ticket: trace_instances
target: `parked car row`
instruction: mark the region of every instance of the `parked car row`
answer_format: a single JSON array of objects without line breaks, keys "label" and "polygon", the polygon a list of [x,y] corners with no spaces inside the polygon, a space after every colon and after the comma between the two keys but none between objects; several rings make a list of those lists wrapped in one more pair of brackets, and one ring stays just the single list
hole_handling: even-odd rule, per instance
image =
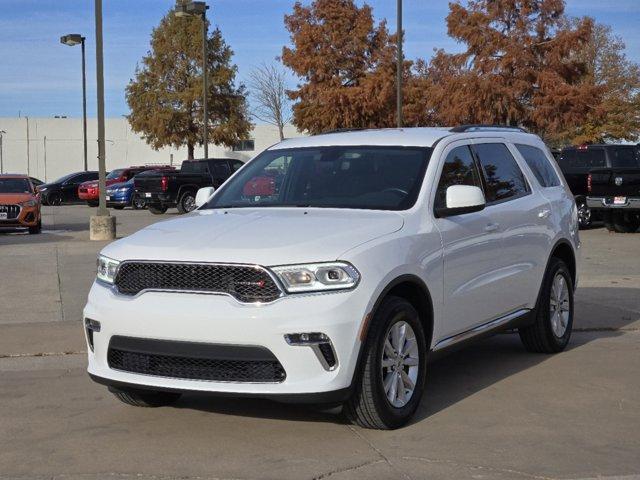
[{"label": "parked car row", "polygon": [[[180,213],[187,213],[195,209],[195,195],[199,188],[209,186],[217,188],[244,164],[239,160],[220,158],[218,159],[188,160],[183,162],[180,171],[169,165],[147,165],[116,169],[108,173],[106,179],[106,199],[108,207],[118,209],[129,207],[136,209],[148,208],[154,214],[164,213],[170,208],[177,208]],[[84,202],[91,207],[97,206],[99,201],[98,171],[87,171],[68,174],[53,182],[45,183],[38,181],[33,181],[41,195],[43,204],[53,206]]]}]

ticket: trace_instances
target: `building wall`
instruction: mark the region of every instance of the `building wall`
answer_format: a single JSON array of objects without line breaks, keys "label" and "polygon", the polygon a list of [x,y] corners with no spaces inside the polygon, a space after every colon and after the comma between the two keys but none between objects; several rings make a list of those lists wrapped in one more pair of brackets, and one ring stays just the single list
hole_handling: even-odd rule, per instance
[{"label": "building wall", "polygon": [[[45,181],[52,181],[68,173],[83,170],[82,118],[22,118],[0,118],[0,131],[6,131],[2,136],[2,154],[3,173],[25,173]],[[153,149],[137,134],[131,131],[128,121],[124,118],[108,118],[105,125],[106,135],[106,170],[133,165],[158,164],[169,164],[173,155],[173,164],[179,166],[187,156],[187,148],[176,149],[170,146],[157,151]],[[255,150],[246,152],[234,152],[227,148],[213,145],[209,145],[209,156],[235,158],[246,161],[252,158],[263,150],[279,141],[277,128],[270,125],[256,125],[250,136],[255,142]],[[97,119],[89,118],[87,128],[88,164],[90,170],[97,170]],[[292,126],[287,126],[284,133],[288,138],[302,135]],[[203,157],[203,148],[195,148],[195,158]]]}]

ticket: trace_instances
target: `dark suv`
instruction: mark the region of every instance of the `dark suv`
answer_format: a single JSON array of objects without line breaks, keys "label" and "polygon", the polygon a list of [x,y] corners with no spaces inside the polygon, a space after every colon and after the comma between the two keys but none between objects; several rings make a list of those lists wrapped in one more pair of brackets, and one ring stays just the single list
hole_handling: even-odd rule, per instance
[{"label": "dark suv", "polygon": [[591,144],[585,145],[568,147],[562,150],[559,160],[559,165],[576,200],[580,225],[581,228],[589,227],[595,218],[594,213],[587,204],[588,188],[588,178],[591,171],[597,169],[606,169],[615,168],[619,159],[630,155],[635,156],[638,149],[636,145],[623,145]]}]

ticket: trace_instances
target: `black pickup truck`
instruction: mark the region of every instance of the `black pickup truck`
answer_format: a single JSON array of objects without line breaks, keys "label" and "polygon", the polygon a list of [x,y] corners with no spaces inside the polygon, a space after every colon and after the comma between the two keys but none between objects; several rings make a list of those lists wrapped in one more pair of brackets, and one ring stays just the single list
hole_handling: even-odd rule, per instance
[{"label": "black pickup truck", "polygon": [[195,209],[195,199],[196,193],[199,188],[210,186],[217,188],[233,173],[244,164],[239,160],[219,158],[221,159],[184,160],[180,170],[175,172],[165,172],[135,177],[134,182],[136,195],[145,199],[149,211],[155,214],[161,214],[166,212],[168,208],[176,207],[180,213],[187,213]]},{"label": "black pickup truck", "polygon": [[601,212],[606,226],[608,230],[623,233],[629,233],[637,231],[640,227],[640,148],[629,146],[617,146],[611,157],[609,167],[592,169],[588,175],[587,184],[588,195],[587,200],[587,206],[595,212]]},{"label": "black pickup truck", "polygon": [[588,187],[589,172],[596,170],[618,168],[625,158],[633,158],[637,151],[637,147],[633,145],[590,144],[586,145],[567,147],[562,150],[558,159],[558,163],[569,186],[576,200],[580,227],[585,228],[591,226],[592,221],[602,219],[602,209],[591,209],[587,202],[587,198],[590,194]]}]

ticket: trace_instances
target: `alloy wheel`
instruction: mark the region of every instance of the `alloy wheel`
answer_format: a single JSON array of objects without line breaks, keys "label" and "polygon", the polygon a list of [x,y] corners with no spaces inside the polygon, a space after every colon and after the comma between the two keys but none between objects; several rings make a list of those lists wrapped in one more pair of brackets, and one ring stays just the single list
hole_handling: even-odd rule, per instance
[{"label": "alloy wheel", "polygon": [[557,273],[554,278],[551,288],[550,297],[550,319],[553,332],[556,337],[562,338],[566,332],[569,320],[570,312],[569,287],[565,278],[561,273]]},{"label": "alloy wheel", "polygon": [[384,338],[384,347],[382,351],[381,366],[381,373],[384,390],[387,400],[393,407],[400,408],[405,406],[411,398],[414,392],[417,380],[420,360],[418,346],[415,332],[407,322],[398,319],[396,322],[392,323]]}]

